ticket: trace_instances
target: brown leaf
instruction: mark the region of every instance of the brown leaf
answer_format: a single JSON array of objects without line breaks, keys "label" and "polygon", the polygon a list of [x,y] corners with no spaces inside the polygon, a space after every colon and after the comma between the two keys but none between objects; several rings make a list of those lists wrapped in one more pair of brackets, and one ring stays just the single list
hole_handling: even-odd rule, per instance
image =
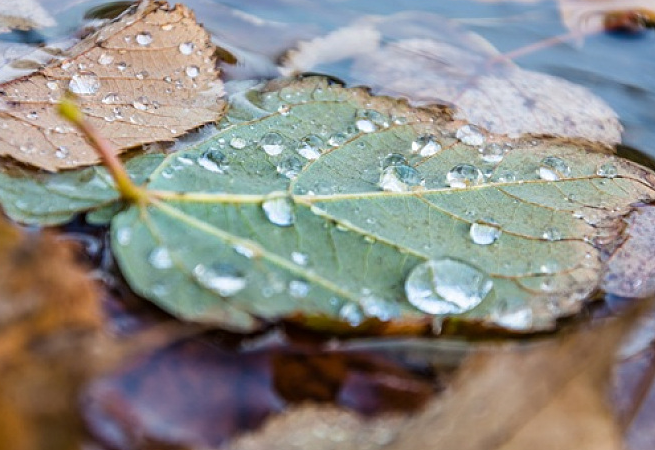
[{"label": "brown leaf", "polygon": [[71,58],[53,64],[30,76],[0,85],[0,155],[8,155],[22,162],[49,170],[76,167],[95,163],[98,159],[94,151],[80,133],[58,116],[55,103],[67,88],[79,95],[82,109],[88,119],[120,152],[148,142],[169,141],[191,129],[218,119],[224,108],[222,83],[217,77],[215,47],[206,31],[196,23],[193,13],[181,5],[170,8],[162,1],[146,1],[114,22],[102,28],[70,49]]},{"label": "brown leaf", "polygon": [[81,423],[77,410],[77,392],[81,383],[89,377],[93,370],[100,316],[95,287],[83,270],[75,264],[73,248],[49,235],[31,231],[23,232],[0,220],[0,383],[3,387],[0,393],[0,440],[2,447],[14,450],[66,450],[78,447],[81,434]]}]

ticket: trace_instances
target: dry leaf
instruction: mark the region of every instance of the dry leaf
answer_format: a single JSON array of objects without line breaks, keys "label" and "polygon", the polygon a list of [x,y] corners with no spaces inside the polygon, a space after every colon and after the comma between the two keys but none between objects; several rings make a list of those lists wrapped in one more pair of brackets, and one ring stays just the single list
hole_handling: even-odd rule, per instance
[{"label": "dry leaf", "polygon": [[655,11],[655,0],[558,0],[561,18],[565,26],[571,31],[586,34],[595,33],[604,29],[604,24],[605,14],[609,12],[634,10],[643,9]]},{"label": "dry leaf", "polygon": [[219,118],[223,110],[222,83],[217,77],[215,47],[206,31],[196,23],[192,12],[180,4],[170,9],[164,1],[141,2],[135,10],[129,11],[118,20],[102,28],[70,49],[71,58],[47,67],[31,76],[0,85],[0,155],[8,155],[22,162],[49,170],[77,167],[94,163],[99,158],[81,135],[56,114],[56,102],[67,88],[79,95],[82,109],[90,122],[120,151],[153,141],[169,141],[191,129]]},{"label": "dry leaf", "polygon": [[[498,52],[486,41],[476,34],[467,32],[439,17],[423,13],[401,13],[383,18],[369,17],[321,38],[298,44],[298,50],[289,51],[283,61],[287,73],[310,71],[319,64],[332,63],[338,59],[335,53],[341,52],[343,59],[353,59],[352,65],[320,66],[320,71],[334,74],[346,80],[373,87],[376,93],[406,97],[414,104],[448,103],[457,106],[456,117],[483,127],[494,133],[516,136],[525,133],[580,137],[609,144],[620,143],[622,128],[614,111],[603,101],[585,88],[553,76],[521,69],[513,64],[500,62]],[[352,42],[359,42],[355,37],[361,29],[366,30],[367,42],[364,51],[354,54]],[[373,52],[369,48],[378,41],[382,42]],[[375,29],[382,37],[372,34]]]},{"label": "dry leaf", "polygon": [[55,20],[41,5],[38,0],[2,0],[0,7],[0,32],[5,32],[11,29],[28,30],[34,28],[41,28],[55,26],[56,24]]},{"label": "dry leaf", "polygon": [[4,387],[0,393],[0,440],[3,448],[15,450],[68,450],[79,445],[81,423],[77,411],[77,390],[93,369],[95,338],[100,325],[100,315],[95,288],[83,270],[75,264],[72,248],[49,235],[20,231],[1,220],[0,225],[0,384]]}]

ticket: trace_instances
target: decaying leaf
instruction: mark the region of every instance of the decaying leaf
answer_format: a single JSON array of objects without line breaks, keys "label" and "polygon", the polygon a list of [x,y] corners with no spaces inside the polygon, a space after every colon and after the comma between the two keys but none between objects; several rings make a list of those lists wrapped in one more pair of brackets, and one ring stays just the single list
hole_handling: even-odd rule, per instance
[{"label": "decaying leaf", "polygon": [[56,23],[54,19],[41,5],[38,0],[3,0],[0,6],[0,32],[5,32],[12,29],[25,30],[36,28],[53,27]]},{"label": "decaying leaf", "polygon": [[46,67],[33,75],[0,85],[0,155],[7,155],[26,164],[50,170],[78,167],[95,163],[98,157],[80,133],[56,114],[56,103],[67,88],[79,96],[82,107],[90,122],[113,143],[118,152],[152,141],[169,141],[191,129],[218,119],[224,107],[221,82],[217,77],[215,47],[211,42],[209,34],[197,24],[191,11],[180,5],[170,8],[162,1],[146,1],[124,14],[116,21],[105,26],[70,49],[70,58]]},{"label": "decaying leaf", "polygon": [[84,272],[74,261],[72,248],[52,236],[19,230],[4,221],[0,221],[0,382],[3,388],[0,394],[0,441],[3,447],[15,450],[67,450],[79,447],[81,438],[81,423],[77,406],[77,393],[80,386],[92,374],[100,319],[100,315],[95,288]]},{"label": "decaying leaf", "polygon": [[[630,213],[636,200],[652,198],[655,179],[651,170],[607,154],[588,142],[527,138],[511,141],[450,119],[447,112],[438,108],[416,109],[389,97],[372,97],[362,89],[343,89],[317,77],[301,81],[281,80],[235,98],[218,134],[206,141],[166,157],[148,177],[149,200],[131,206],[112,220],[112,247],[123,273],[135,291],[184,319],[214,323],[233,330],[251,330],[260,326],[260,319],[273,320],[297,315],[342,320],[356,326],[368,319],[394,323],[417,323],[434,318],[438,327],[444,317],[520,331],[551,329],[556,318],[575,313],[600,285],[604,269],[603,257],[621,238],[624,217]],[[107,204],[112,186],[104,182],[86,203],[78,201],[78,172],[70,172],[68,179],[57,174],[34,177],[5,173],[0,179],[3,203],[10,214],[53,223],[76,212]],[[16,193],[34,190],[39,200],[24,195],[16,209],[10,204]],[[36,204],[56,204],[52,213]]]},{"label": "decaying leaf", "polygon": [[[372,17],[360,20],[347,27],[312,41],[298,44],[298,50],[289,51],[282,62],[288,74],[316,70],[371,87],[378,93],[406,97],[414,104],[448,103],[457,106],[456,116],[494,132],[515,137],[523,133],[546,134],[569,137],[579,137],[611,144],[620,142],[622,128],[614,111],[602,100],[583,87],[553,76],[525,70],[503,60],[496,50],[480,36],[463,30],[442,18],[423,13],[401,13],[387,18]],[[362,32],[366,37],[364,46],[354,45]],[[329,63],[351,58],[352,64],[346,65],[341,61],[336,66]]]}]

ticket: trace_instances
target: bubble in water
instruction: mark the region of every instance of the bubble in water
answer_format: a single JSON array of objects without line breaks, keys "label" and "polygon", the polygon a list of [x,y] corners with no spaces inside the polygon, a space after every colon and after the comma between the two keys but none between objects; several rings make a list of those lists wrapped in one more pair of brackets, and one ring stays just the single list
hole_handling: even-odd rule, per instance
[{"label": "bubble in water", "polygon": [[78,95],[94,95],[100,90],[101,84],[99,77],[94,72],[86,71],[82,71],[73,75],[69,83],[69,90]]},{"label": "bubble in water", "polygon": [[547,181],[556,181],[570,176],[571,170],[567,163],[562,158],[550,156],[542,159],[538,172],[540,178]]},{"label": "bubble in water", "polygon": [[417,169],[407,165],[400,165],[398,166],[390,166],[383,170],[379,181],[379,185],[382,190],[390,192],[405,192],[417,187],[424,185],[424,180]]},{"label": "bubble in water", "polygon": [[304,298],[308,295],[310,288],[309,284],[306,282],[298,280],[294,280],[289,283],[289,295],[294,298]]},{"label": "bubble in water", "polygon": [[437,140],[435,136],[431,134],[420,135],[416,140],[414,140],[411,145],[411,149],[413,153],[418,154],[423,157],[428,157],[434,155],[442,150],[442,146]]},{"label": "bubble in water", "polygon": [[147,46],[151,44],[153,40],[151,33],[147,32],[143,32],[136,35],[136,41],[139,45],[143,46]]},{"label": "bubble in water", "polygon": [[482,160],[489,163],[499,163],[504,158],[505,152],[505,148],[497,143],[491,143],[479,148],[479,152]]},{"label": "bubble in water", "polygon": [[229,297],[235,295],[246,287],[247,283],[246,279],[236,268],[229,264],[217,264],[209,267],[199,264],[193,270],[193,275],[200,285],[218,294],[223,297]]},{"label": "bubble in water", "polygon": [[103,65],[107,65],[111,64],[114,60],[114,59],[113,55],[107,53],[103,53],[99,56],[98,60],[98,64]]},{"label": "bubble in water", "polygon": [[210,149],[202,153],[202,154],[197,160],[197,164],[207,170],[216,173],[223,174],[228,170],[229,166],[229,162],[226,156],[221,151],[214,149]]},{"label": "bubble in water", "polygon": [[300,265],[301,266],[306,266],[310,257],[307,254],[299,252],[292,252],[291,255],[292,261],[296,264]]},{"label": "bubble in water", "polygon": [[195,47],[194,43],[190,42],[187,42],[179,44],[178,48],[180,52],[184,55],[190,55],[193,51]]},{"label": "bubble in water", "polygon": [[305,137],[301,140],[299,145],[297,151],[301,156],[309,160],[315,160],[319,158],[321,154],[320,148],[323,144],[323,140],[319,137],[315,135],[310,135]]},{"label": "bubble in water", "polygon": [[280,196],[284,193],[276,192],[270,195],[271,197],[263,202],[262,208],[268,220],[272,223],[276,225],[285,227],[290,226],[294,223],[293,203],[286,195]]},{"label": "bubble in water", "polygon": [[444,258],[437,260],[430,260],[420,264],[412,269],[405,283],[405,289],[408,301],[421,311],[431,314],[458,314],[471,310],[482,302],[493,288],[493,281],[483,272],[467,263],[449,258]]},{"label": "bubble in water", "polygon": [[462,143],[473,146],[480,146],[484,144],[485,140],[485,136],[481,130],[477,126],[473,125],[465,125],[457,129],[456,136]]},{"label": "bubble in water", "polygon": [[186,75],[191,78],[195,78],[196,77],[200,74],[200,70],[198,66],[194,65],[190,65],[192,66],[188,66],[185,70]]},{"label": "bubble in water", "polygon": [[502,232],[497,222],[492,219],[487,218],[482,221],[474,222],[476,223],[471,224],[469,235],[474,243],[480,245],[489,245],[497,241],[500,237]]},{"label": "bubble in water", "polygon": [[302,162],[296,156],[291,156],[280,161],[277,165],[277,172],[281,175],[289,179],[293,179],[297,177],[302,170],[303,166]]},{"label": "bubble in water", "polygon": [[478,185],[483,182],[484,178],[482,173],[476,166],[468,164],[458,164],[451,169],[447,174],[446,179],[449,186],[455,188],[465,188],[471,186]]},{"label": "bubble in water", "polygon": [[618,174],[618,170],[616,166],[614,164],[610,163],[605,163],[601,165],[600,165],[597,170],[597,175],[606,178],[614,178],[619,175]]},{"label": "bubble in water", "polygon": [[260,140],[259,143],[260,148],[267,154],[271,156],[275,156],[281,154],[285,149],[284,138],[280,133],[274,132],[269,132],[264,134]]},{"label": "bubble in water", "polygon": [[549,241],[554,241],[563,239],[562,238],[562,233],[557,228],[553,227],[548,227],[550,228],[546,228],[542,234],[543,238]]},{"label": "bubble in water", "polygon": [[397,153],[390,153],[383,158],[381,162],[381,166],[383,170],[384,169],[394,166],[401,166],[409,164],[407,159],[404,155]]},{"label": "bubble in water", "polygon": [[148,257],[148,261],[154,268],[162,270],[165,269],[170,269],[173,265],[173,261],[167,248],[163,247],[157,247],[151,251]]},{"label": "bubble in water", "polygon": [[236,149],[241,149],[245,148],[248,144],[246,140],[240,137],[233,137],[230,141],[230,146]]}]

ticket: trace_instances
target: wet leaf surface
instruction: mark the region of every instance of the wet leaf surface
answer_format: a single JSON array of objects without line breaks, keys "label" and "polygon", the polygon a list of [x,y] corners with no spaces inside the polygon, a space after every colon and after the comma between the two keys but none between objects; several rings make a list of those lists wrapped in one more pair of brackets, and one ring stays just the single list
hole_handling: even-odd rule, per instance
[{"label": "wet leaf surface", "polygon": [[144,2],[135,10],[92,34],[69,50],[70,58],[55,63],[30,76],[0,85],[0,152],[26,164],[50,170],[83,166],[97,162],[97,155],[81,135],[56,114],[56,102],[67,89],[79,96],[82,108],[91,123],[113,143],[119,152],[148,142],[169,141],[193,128],[218,119],[223,111],[222,82],[218,79],[216,49],[206,31],[196,23],[192,12],[183,6],[170,8],[162,2]]}]

